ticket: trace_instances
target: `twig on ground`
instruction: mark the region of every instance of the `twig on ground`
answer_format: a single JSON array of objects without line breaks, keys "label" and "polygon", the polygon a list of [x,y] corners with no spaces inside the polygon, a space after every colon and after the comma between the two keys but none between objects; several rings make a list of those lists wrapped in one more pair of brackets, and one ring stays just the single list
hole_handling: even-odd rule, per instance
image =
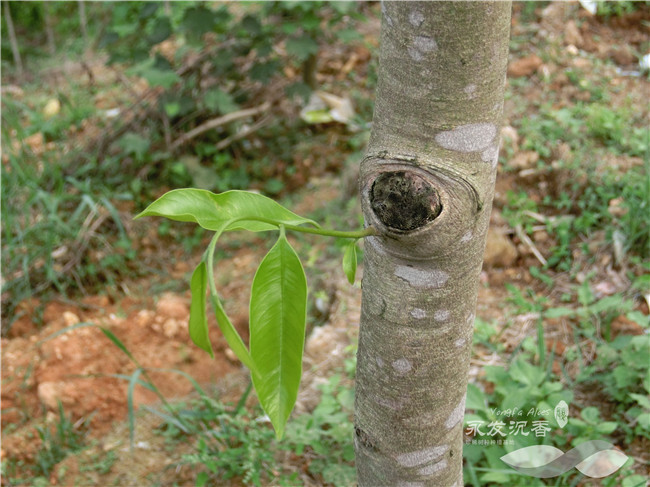
[{"label": "twig on ground", "polygon": [[271,104],[267,102],[257,107],[236,111],[214,119],[209,120],[190,131],[182,135],[172,143],[170,149],[174,151],[181,146],[199,135],[236,120],[256,115],[266,111],[270,108]]},{"label": "twig on ground", "polygon": [[[95,236],[98,229],[106,220],[110,216],[107,212],[98,214],[94,209],[86,219],[76,240],[77,247],[74,251],[73,257],[65,264],[61,271],[61,274],[65,274],[75,267],[82,259],[90,243],[90,239]],[[93,217],[97,215],[96,219]]]},{"label": "twig on ground", "polygon": [[525,215],[530,217],[539,222],[547,225],[549,224],[553,227],[559,224],[564,221],[570,221],[573,217],[568,215],[560,216],[548,216],[535,212],[526,210],[526,211],[521,212]]},{"label": "twig on ground", "polygon": [[547,265],[547,261],[536,247],[532,241],[524,231],[521,225],[516,225],[515,230],[516,234],[525,245],[530,249],[533,254],[541,264],[545,266]]},{"label": "twig on ground", "polygon": [[224,149],[234,142],[246,137],[255,132],[268,123],[272,117],[266,116],[251,126],[243,129],[237,133],[230,136],[222,140],[216,144],[216,149],[220,151]]}]

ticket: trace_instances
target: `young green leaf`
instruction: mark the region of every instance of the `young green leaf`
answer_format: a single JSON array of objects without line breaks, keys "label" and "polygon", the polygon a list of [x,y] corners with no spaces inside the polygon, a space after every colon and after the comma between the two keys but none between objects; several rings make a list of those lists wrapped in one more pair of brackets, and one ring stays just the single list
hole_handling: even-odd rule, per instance
[{"label": "young green leaf", "polygon": [[260,403],[273,424],[278,438],[282,438],[287,420],[295,403],[301,377],[306,313],[307,285],[304,271],[298,257],[282,231],[279,239],[262,261],[254,277],[251,294],[250,309],[250,345],[251,355],[260,375],[253,377],[253,381]]},{"label": "young green leaf", "polygon": [[[275,230],[279,224],[292,225],[298,225],[307,223],[319,227],[314,221],[299,216],[279,204],[273,200],[262,195],[246,191],[235,190],[217,194],[205,190],[195,189],[176,189],[165,194],[151,204],[141,213],[136,218],[147,216],[162,216],[176,221],[193,222],[208,230],[221,231],[225,223],[235,219],[225,230],[234,230],[241,229],[255,232]],[[274,223],[270,223],[254,220],[259,217]]]},{"label": "young green leaf", "polygon": [[346,275],[350,284],[354,284],[355,279],[356,275],[357,265],[357,259],[356,240],[354,240],[346,246],[344,254],[342,263],[344,272]]},{"label": "young green leaf", "polygon": [[[189,331],[190,336],[194,343],[214,357],[212,347],[209,338],[206,312],[207,266],[205,261],[201,261],[193,273],[191,280],[191,288],[192,298],[190,310]],[[242,363],[250,369],[254,375],[256,370],[246,346],[227,316],[218,297],[213,296],[212,303],[217,319],[217,323],[229,346]]]},{"label": "young green leaf", "polygon": [[218,297],[213,297],[212,304],[215,311],[217,322],[220,329],[229,346],[242,363],[249,368],[253,377],[255,377],[257,373],[256,366],[242,339],[234,327],[226,314]]},{"label": "young green leaf", "polygon": [[192,340],[197,346],[209,353],[213,359],[214,355],[209,337],[206,313],[207,272],[205,261],[201,261],[194,271],[192,275],[190,283],[191,293],[191,300],[189,324],[189,333]]}]

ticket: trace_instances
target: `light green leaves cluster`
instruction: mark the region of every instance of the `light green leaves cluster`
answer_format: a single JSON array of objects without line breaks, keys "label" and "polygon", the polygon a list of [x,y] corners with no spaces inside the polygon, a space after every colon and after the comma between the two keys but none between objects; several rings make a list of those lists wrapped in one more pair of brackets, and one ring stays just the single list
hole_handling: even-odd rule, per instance
[{"label": "light green leaves cluster", "polygon": [[[219,328],[230,347],[243,364],[249,368],[260,403],[273,424],[278,438],[283,436],[286,423],[295,403],[301,378],[307,302],[307,284],[305,274],[299,258],[287,239],[285,229],[342,237],[354,238],[344,252],[343,267],[349,282],[354,283],[357,265],[356,240],[368,232],[340,232],[323,230],[313,221],[299,216],[270,199],[259,194],[243,191],[230,191],[219,194],[197,189],[181,189],[168,192],[135,217],[160,216],[179,221],[196,223],[215,234],[203,258],[194,271],[190,283],[192,296],[189,325],[189,334],[195,344],[213,356],[206,313],[207,297],[209,295]],[[280,229],[279,238],[260,264],[253,281],[250,302],[250,352],[229,319],[218,296],[215,284],[213,259],[217,241],[223,232],[237,230],[260,232]]]}]

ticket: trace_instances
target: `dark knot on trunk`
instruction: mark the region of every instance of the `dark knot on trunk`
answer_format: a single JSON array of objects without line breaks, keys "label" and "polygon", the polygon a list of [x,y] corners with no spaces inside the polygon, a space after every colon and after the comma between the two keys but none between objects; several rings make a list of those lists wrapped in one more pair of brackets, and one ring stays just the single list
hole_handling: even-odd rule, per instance
[{"label": "dark knot on trunk", "polygon": [[438,192],[431,183],[419,175],[409,171],[383,172],[373,182],[370,193],[370,201],[372,209],[379,220],[388,228],[403,232],[409,232],[425,226],[436,218],[442,212],[442,206]]}]

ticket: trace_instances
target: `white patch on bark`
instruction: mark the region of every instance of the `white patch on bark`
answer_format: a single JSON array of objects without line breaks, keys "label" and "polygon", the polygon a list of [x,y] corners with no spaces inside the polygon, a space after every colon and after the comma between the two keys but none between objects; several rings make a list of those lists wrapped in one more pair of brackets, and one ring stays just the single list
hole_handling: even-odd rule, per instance
[{"label": "white patch on bark", "polygon": [[450,314],[451,313],[447,310],[442,309],[444,310],[437,310],[434,314],[434,320],[441,322],[445,321],[449,318]]},{"label": "white patch on bark", "polygon": [[447,459],[443,459],[439,462],[431,464],[418,470],[418,474],[423,475],[431,475],[447,467]]},{"label": "white patch on bark", "polygon": [[466,86],[463,90],[468,96],[468,99],[472,100],[472,99],[476,98],[477,94],[476,93],[476,85],[472,84]]},{"label": "white patch on bark", "polygon": [[378,366],[378,367],[382,368],[384,365],[384,360],[380,357],[376,357],[376,359],[375,359]]},{"label": "white patch on bark", "polygon": [[409,15],[409,20],[411,24],[415,27],[419,27],[422,23],[424,20],[424,15],[418,10],[412,10]]},{"label": "white patch on bark", "polygon": [[423,54],[413,46],[408,46],[407,51],[410,56],[414,61],[419,62],[423,60],[424,58]]},{"label": "white patch on bark", "polygon": [[493,145],[484,150],[481,154],[481,158],[483,162],[488,163],[495,167],[498,161],[499,151],[499,145]]},{"label": "white patch on bark", "polygon": [[445,422],[445,426],[447,429],[451,429],[463,419],[465,410],[466,399],[466,395],[464,395],[460,402],[454,409],[449,416]]},{"label": "white patch on bark", "polygon": [[470,241],[472,239],[473,235],[473,234],[472,230],[468,230],[463,236],[460,241],[461,243],[465,243]]},{"label": "white patch on bark", "polygon": [[483,151],[490,147],[497,133],[497,128],[494,124],[486,123],[474,123],[460,126],[452,130],[438,133],[435,137],[436,142],[442,147],[451,150],[462,152],[472,152]]},{"label": "white patch on bark", "polygon": [[397,487],[425,487],[425,484],[422,482],[405,481],[402,481],[398,482]]},{"label": "white patch on bark", "polygon": [[435,51],[438,48],[437,43],[432,37],[420,35],[414,38],[413,45],[408,47],[407,51],[413,60],[417,62],[421,61],[425,58],[424,53],[427,53]]},{"label": "white patch on bark", "polygon": [[417,319],[422,319],[426,317],[426,311],[422,309],[418,308],[414,308],[413,311],[412,309],[410,315]]},{"label": "white patch on bark", "polygon": [[385,310],[386,305],[384,299],[380,296],[374,293],[367,293],[367,297],[366,301],[368,312],[372,315],[377,316],[381,316]]},{"label": "white patch on bark", "polygon": [[470,84],[466,86],[463,91],[467,94],[469,95],[475,92],[476,88],[476,85],[474,84]]},{"label": "white patch on bark", "polygon": [[414,42],[414,47],[420,51],[424,53],[425,52],[431,52],[436,50],[438,46],[436,41],[432,37],[420,35],[415,37]]},{"label": "white patch on bark", "polygon": [[458,348],[460,348],[464,346],[466,342],[466,339],[464,338],[458,338],[454,343],[454,345]]},{"label": "white patch on bark", "polygon": [[469,324],[473,324],[474,320],[475,320],[475,316],[474,312],[470,312],[466,318],[466,323]]},{"label": "white patch on bark", "polygon": [[401,466],[408,467],[414,467],[432,462],[434,461],[444,454],[449,448],[447,445],[441,445],[398,455],[395,459]]},{"label": "white patch on bark", "polygon": [[393,368],[398,374],[402,375],[407,373],[412,369],[412,365],[410,361],[404,358],[394,360],[391,364]]},{"label": "white patch on bark", "polygon": [[448,281],[449,276],[446,272],[439,270],[422,270],[403,265],[401,265],[396,267],[395,274],[396,276],[405,280],[413,286],[423,288],[440,288]]}]

